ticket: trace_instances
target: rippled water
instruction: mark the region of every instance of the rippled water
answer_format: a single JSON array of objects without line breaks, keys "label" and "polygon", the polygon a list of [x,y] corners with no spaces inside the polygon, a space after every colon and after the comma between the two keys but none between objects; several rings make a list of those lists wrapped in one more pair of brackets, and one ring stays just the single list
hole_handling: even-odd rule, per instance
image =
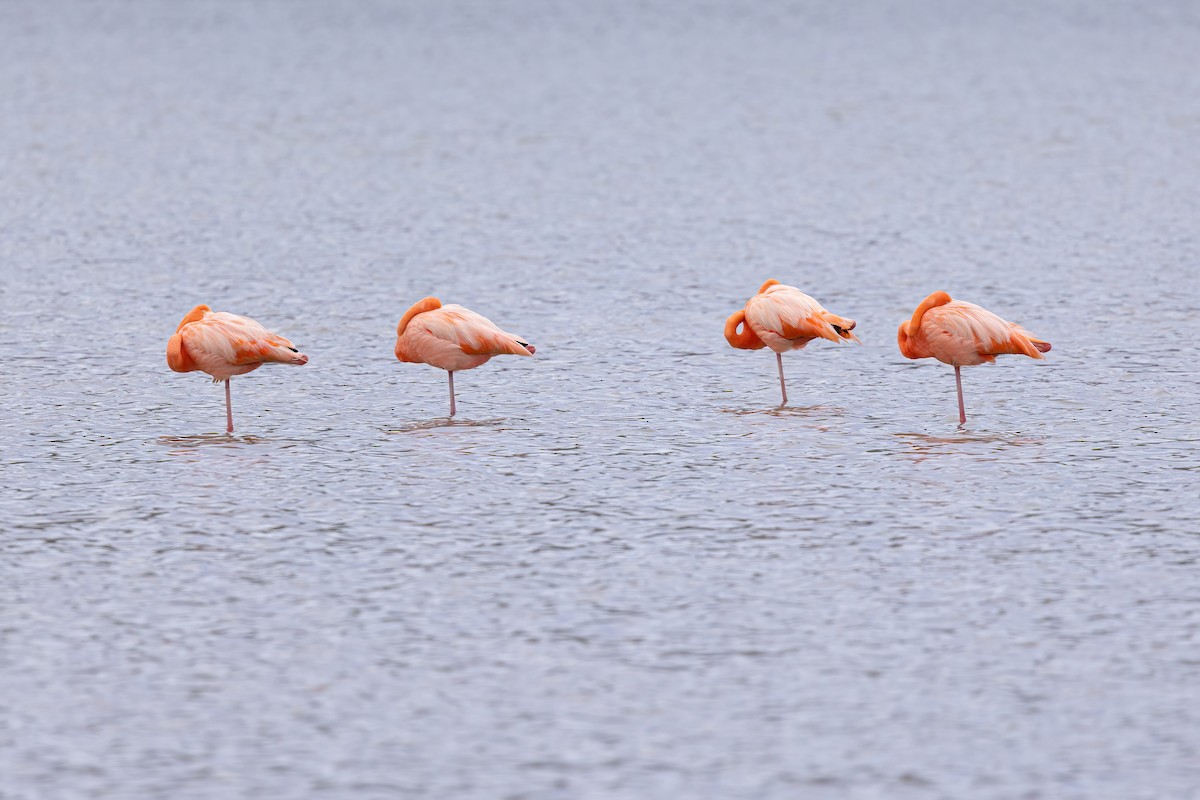
[{"label": "rippled water", "polygon": [[[1200,798],[1200,593],[1197,589],[1200,126],[1200,19],[1191,3],[822,4],[171,2],[0,4],[0,396],[0,776],[0,798],[649,798]],[[952,369],[899,357],[894,328],[933,289],[981,303],[1054,342],[1045,364],[1014,358],[963,372],[970,424],[958,431]],[[166,369],[163,348],[180,317],[197,302],[260,319],[310,354],[308,367],[271,366],[232,382],[238,434],[225,436],[222,388]],[[535,342],[539,354],[459,373],[459,421],[446,425],[445,373],[393,359],[394,325],[409,304],[428,293],[469,306]],[[774,357],[727,347],[722,322],[769,276],[798,285],[858,323],[863,347],[818,344],[786,357],[792,406],[778,412]]]}]

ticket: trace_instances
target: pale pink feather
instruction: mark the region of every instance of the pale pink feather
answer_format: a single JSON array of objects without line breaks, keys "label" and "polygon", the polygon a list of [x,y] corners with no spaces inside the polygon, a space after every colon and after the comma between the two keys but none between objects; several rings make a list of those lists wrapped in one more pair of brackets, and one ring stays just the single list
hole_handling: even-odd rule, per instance
[{"label": "pale pink feather", "polygon": [[480,366],[496,355],[507,354],[530,356],[535,352],[534,346],[526,344],[522,336],[504,331],[482,315],[456,304],[448,304],[413,316],[397,339],[396,354],[402,361],[426,363],[449,371],[459,371]]},{"label": "pale pink feather", "polygon": [[925,312],[921,320],[920,332],[930,356],[949,364],[963,366],[994,362],[996,354],[1021,354],[1037,359],[1043,358],[1036,343],[1041,341],[1017,324],[1009,322],[990,311],[970,302],[955,300],[933,308]]},{"label": "pale pink feather", "polygon": [[307,363],[308,357],[295,349],[291,341],[265,328],[255,320],[225,312],[208,311],[201,319],[185,324],[179,331],[188,354],[198,369],[212,376],[215,381],[225,380],[232,376],[247,373],[266,363],[274,362],[301,365]]},{"label": "pale pink feather", "polygon": [[748,301],[745,307],[745,322],[759,339],[774,351],[779,352],[802,348],[817,337],[839,342],[844,338],[859,341],[847,328],[844,336],[840,336],[831,321],[853,327],[854,323],[831,314],[815,299],[790,285],[775,284],[767,287]]}]

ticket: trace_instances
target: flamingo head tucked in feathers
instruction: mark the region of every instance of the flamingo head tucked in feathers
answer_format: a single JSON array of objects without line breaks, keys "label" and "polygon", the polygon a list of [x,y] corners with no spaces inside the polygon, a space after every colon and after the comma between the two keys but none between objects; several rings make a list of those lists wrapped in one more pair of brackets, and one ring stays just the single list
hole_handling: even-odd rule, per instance
[{"label": "flamingo head tucked in feathers", "polygon": [[926,352],[918,346],[918,342],[914,339],[910,339],[909,328],[911,324],[909,320],[899,324],[897,335],[897,341],[899,349],[905,358],[916,359],[926,357],[930,354]]}]

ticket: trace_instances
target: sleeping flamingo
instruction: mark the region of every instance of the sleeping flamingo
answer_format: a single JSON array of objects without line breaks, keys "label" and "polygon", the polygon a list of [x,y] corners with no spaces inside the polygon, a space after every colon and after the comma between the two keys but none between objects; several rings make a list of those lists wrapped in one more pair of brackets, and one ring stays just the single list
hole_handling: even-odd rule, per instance
[{"label": "sleeping flamingo", "polygon": [[960,371],[961,366],[994,363],[996,354],[1019,354],[1043,360],[1041,353],[1051,351],[1051,345],[1020,327],[975,304],[954,300],[943,290],[931,294],[921,302],[909,320],[900,324],[898,331],[898,343],[901,354],[910,359],[930,357],[954,366],[961,426],[966,422]]},{"label": "sleeping flamingo", "polygon": [[851,331],[856,325],[854,320],[837,316],[824,309],[818,302],[795,287],[781,284],[773,279],[765,282],[745,306],[727,319],[724,334],[730,345],[736,348],[753,350],[769,347],[776,353],[782,397],[780,408],[787,406],[787,394],[783,371],[782,352],[802,348],[817,337],[837,342],[845,340],[860,341]]},{"label": "sleeping flamingo", "polygon": [[263,364],[272,362],[302,365],[307,363],[308,357],[296,350],[288,339],[267,330],[253,319],[224,312],[213,312],[208,305],[195,306],[183,319],[167,344],[167,363],[176,372],[202,371],[212,376],[214,382],[224,382],[227,411],[227,432],[233,432],[230,390],[230,377],[253,371]]},{"label": "sleeping flamingo", "polygon": [[459,305],[452,304],[443,306],[437,297],[425,297],[407,310],[398,324],[395,355],[402,362],[424,363],[446,370],[449,376],[450,417],[456,414],[453,372],[477,367],[487,362],[492,356],[505,354],[532,356],[537,349],[518,335],[504,332],[488,319]]}]

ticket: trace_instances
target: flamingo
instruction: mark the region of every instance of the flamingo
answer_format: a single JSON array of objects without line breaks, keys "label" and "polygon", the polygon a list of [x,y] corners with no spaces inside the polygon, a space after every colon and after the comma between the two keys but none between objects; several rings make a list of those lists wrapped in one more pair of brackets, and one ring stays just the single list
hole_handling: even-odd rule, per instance
[{"label": "flamingo", "polygon": [[209,306],[202,304],[192,309],[182,320],[167,344],[167,363],[176,372],[202,371],[213,377],[213,382],[224,382],[227,413],[227,433],[234,432],[230,391],[230,377],[253,371],[263,364],[272,362],[305,365],[309,358],[297,350],[288,339],[267,330],[255,320],[225,312],[213,312]]},{"label": "flamingo", "polygon": [[1020,354],[1039,360],[1044,358],[1041,354],[1051,350],[1051,344],[1038,338],[1015,323],[1008,322],[992,312],[972,303],[954,300],[944,291],[936,291],[923,300],[909,320],[900,324],[897,335],[899,348],[904,356],[911,359],[930,357],[954,366],[961,427],[966,421],[960,367],[995,362],[995,356],[1002,354]]},{"label": "flamingo", "polygon": [[482,315],[455,304],[443,305],[437,297],[426,297],[416,303],[405,312],[398,325],[395,355],[401,362],[424,363],[446,370],[449,377],[450,417],[456,414],[453,372],[478,367],[497,355],[508,354],[531,357],[537,350],[521,336],[503,331]]},{"label": "flamingo", "polygon": [[782,353],[794,349],[801,349],[817,337],[837,342],[851,340],[862,343],[851,331],[856,325],[854,320],[835,315],[823,308],[818,302],[795,287],[781,284],[772,278],[763,284],[756,295],[748,300],[744,309],[736,312],[727,319],[724,331],[725,339],[735,348],[754,350],[769,347],[776,353],[782,397],[780,408],[787,406],[787,395],[783,369]]}]

